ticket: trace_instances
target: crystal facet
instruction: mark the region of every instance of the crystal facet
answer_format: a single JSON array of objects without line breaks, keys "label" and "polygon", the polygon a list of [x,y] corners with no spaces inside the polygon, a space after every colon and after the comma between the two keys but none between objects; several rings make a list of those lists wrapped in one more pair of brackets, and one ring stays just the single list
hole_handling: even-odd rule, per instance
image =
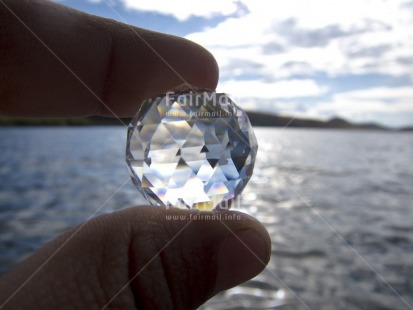
[{"label": "crystal facet", "polygon": [[126,160],[133,182],[138,189],[151,204],[183,208],[206,210],[229,208],[230,204],[244,189],[252,174],[258,146],[257,142],[247,115],[227,94],[198,90],[188,92],[169,92],[164,95],[145,100],[141,108],[129,126],[127,139]]}]

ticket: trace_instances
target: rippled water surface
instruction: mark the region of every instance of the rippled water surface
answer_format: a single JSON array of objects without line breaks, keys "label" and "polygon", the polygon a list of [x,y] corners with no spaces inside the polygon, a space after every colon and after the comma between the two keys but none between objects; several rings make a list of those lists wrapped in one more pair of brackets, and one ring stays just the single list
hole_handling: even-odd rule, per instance
[{"label": "rippled water surface", "polygon": [[[255,130],[260,145],[255,172],[237,207],[253,215],[264,223],[271,235],[273,247],[271,262],[262,274],[244,285],[220,294],[205,305],[205,309],[413,309],[413,134],[366,131],[267,129]],[[45,242],[70,227],[94,215],[109,212],[134,204],[145,203],[131,184],[123,158],[126,130],[121,127],[90,127],[86,128],[0,128],[0,273],[6,271]]]}]

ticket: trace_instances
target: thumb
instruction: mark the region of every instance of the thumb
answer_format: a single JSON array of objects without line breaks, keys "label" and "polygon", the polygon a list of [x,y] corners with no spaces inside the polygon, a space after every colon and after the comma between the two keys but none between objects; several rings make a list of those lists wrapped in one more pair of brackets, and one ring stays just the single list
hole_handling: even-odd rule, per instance
[{"label": "thumb", "polygon": [[259,222],[247,215],[236,212],[194,212],[185,210],[150,207],[136,207],[93,219],[73,229],[47,245],[10,272],[0,279],[0,308],[46,308],[84,308],[93,309],[112,308],[121,309],[125,308],[162,309],[166,308],[189,309],[195,308],[220,291],[241,283],[258,274],[267,264],[270,254],[270,240],[267,232]]}]

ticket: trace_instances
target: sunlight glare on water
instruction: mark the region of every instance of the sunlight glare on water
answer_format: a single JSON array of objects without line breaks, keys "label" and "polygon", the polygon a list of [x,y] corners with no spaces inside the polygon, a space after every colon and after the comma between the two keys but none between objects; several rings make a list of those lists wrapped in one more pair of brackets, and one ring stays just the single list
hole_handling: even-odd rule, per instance
[{"label": "sunlight glare on water", "polygon": [[[272,258],[264,272],[244,285],[220,294],[204,305],[203,309],[305,309],[305,305],[311,309],[409,309],[406,303],[413,304],[412,288],[413,284],[413,229],[411,223],[413,216],[413,165],[413,134],[406,132],[346,131],[338,130],[270,129],[257,128],[255,132],[260,146],[254,173],[239,202],[235,208],[253,215],[265,225],[272,238]],[[94,213],[100,214],[114,211],[132,205],[146,203],[131,184],[124,160],[126,130],[121,127],[88,127],[84,128],[0,128],[0,245],[0,272],[4,272],[44,243],[69,228],[87,219]],[[396,296],[391,287],[402,297]]]}]

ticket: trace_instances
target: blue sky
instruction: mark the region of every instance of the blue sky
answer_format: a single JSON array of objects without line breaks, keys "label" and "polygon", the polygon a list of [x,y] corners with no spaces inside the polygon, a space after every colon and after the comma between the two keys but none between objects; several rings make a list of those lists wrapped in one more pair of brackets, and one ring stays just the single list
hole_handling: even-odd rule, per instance
[{"label": "blue sky", "polygon": [[220,79],[217,91],[232,93],[241,106],[249,110],[257,110],[291,116],[327,119],[334,116],[339,116],[354,122],[376,122],[395,127],[413,125],[413,1],[387,0],[290,0],[286,1],[276,0],[194,0],[190,1],[178,0],[59,0],[58,2],[91,14],[111,18],[140,27],[185,37],[206,47],[216,58],[220,67]]}]

